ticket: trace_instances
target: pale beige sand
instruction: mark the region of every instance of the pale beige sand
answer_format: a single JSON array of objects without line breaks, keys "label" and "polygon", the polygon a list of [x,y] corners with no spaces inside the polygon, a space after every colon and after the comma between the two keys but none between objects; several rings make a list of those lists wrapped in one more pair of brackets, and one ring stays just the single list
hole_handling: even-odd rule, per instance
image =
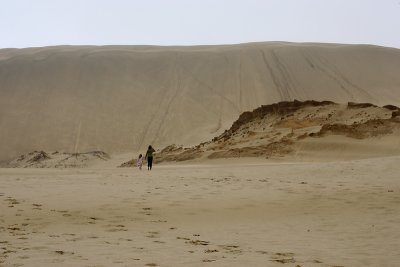
[{"label": "pale beige sand", "polygon": [[283,100],[329,100],[341,103],[352,102],[368,102],[380,105],[392,104],[400,106],[400,50],[366,45],[302,44],[272,42],[234,45],[178,47],[123,46],[66,46],[20,49],[0,49],[0,161],[13,158],[35,150],[78,152],[99,150],[111,153],[143,150],[149,143],[159,148],[171,144],[194,145],[222,133],[242,112]]},{"label": "pale beige sand", "polygon": [[400,258],[400,174],[399,156],[343,162],[315,163],[268,163],[257,160],[217,160],[195,165],[156,165],[152,172],[128,168],[101,167],[89,169],[52,170],[34,169],[0,169],[0,265],[7,266],[303,266],[397,266]]}]

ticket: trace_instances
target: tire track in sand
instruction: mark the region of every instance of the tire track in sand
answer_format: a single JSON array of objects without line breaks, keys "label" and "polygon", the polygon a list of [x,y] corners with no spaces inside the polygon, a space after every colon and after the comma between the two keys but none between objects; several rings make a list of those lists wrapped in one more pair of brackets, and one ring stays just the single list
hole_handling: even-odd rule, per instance
[{"label": "tire track in sand", "polygon": [[[280,95],[280,100],[282,101],[290,99],[290,95],[288,87],[287,88],[288,85],[281,81],[280,75],[281,77],[283,73],[275,73],[274,69],[271,64],[270,64],[264,51],[260,49],[261,50],[259,50],[262,56],[263,61],[268,71],[277,90],[279,95]],[[276,64],[276,59],[275,62]]]}]

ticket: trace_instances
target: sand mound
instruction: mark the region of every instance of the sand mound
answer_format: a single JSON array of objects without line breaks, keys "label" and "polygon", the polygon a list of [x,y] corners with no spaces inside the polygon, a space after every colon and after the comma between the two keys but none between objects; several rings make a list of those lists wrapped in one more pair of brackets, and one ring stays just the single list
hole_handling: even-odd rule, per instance
[{"label": "sand mound", "polygon": [[104,152],[100,151],[94,151],[83,153],[62,153],[57,151],[50,153],[42,151],[34,151],[27,154],[24,154],[13,160],[3,164],[3,167],[14,168],[82,168],[87,167],[99,161],[106,161],[110,158],[108,154]]},{"label": "sand mound", "polygon": [[[220,158],[261,157],[269,158],[298,157],[306,152],[310,154],[321,149],[313,147],[311,145],[323,147],[327,144],[331,144],[333,135],[336,139],[333,145],[336,149],[345,146],[350,147],[357,145],[351,153],[351,157],[355,158],[362,157],[371,157],[379,155],[400,155],[400,142],[394,142],[378,143],[384,140],[400,140],[400,109],[394,106],[380,107],[367,103],[350,103],[346,105],[325,101],[321,102],[315,101],[296,101],[290,102],[286,101],[270,105],[266,105],[249,112],[242,113],[230,129],[208,142],[189,148],[171,146],[164,149],[156,155],[157,161],[179,161],[200,158],[207,158],[211,159]],[[381,145],[379,152],[372,148],[371,142]],[[332,158],[328,150],[325,155],[316,153],[321,158]],[[371,147],[370,154],[364,152]],[[341,149],[342,155],[348,153]]]},{"label": "sand mound", "polygon": [[366,103],[400,105],[400,51],[396,49],[362,45],[300,44],[271,42],[235,45],[178,47],[125,46],[67,46],[21,49],[0,49],[0,161],[36,150],[85,151],[102,150],[110,153],[142,150],[151,144],[156,147],[161,147],[174,143],[187,146],[200,143],[220,134],[243,112],[263,105],[284,101],[316,99],[320,101],[327,100],[343,103],[350,101]]}]

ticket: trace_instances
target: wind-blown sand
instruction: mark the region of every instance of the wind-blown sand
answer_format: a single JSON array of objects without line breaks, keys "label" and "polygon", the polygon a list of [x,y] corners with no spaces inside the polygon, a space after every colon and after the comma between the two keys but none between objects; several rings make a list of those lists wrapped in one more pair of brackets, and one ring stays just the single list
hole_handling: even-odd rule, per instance
[{"label": "wind-blown sand", "polygon": [[131,168],[53,169],[0,169],[0,178],[2,185],[0,191],[0,265],[9,266],[245,266],[396,266],[400,258],[400,185],[398,177],[400,156],[353,161],[339,161],[324,163],[275,163],[216,160],[197,165],[158,165],[150,172]]}]

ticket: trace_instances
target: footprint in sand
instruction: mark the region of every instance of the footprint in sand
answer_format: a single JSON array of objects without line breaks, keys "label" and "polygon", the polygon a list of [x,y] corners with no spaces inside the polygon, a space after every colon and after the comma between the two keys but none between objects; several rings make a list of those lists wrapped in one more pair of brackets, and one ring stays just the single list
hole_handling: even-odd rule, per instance
[{"label": "footprint in sand", "polygon": [[21,230],[18,226],[17,228],[17,224],[13,225],[10,225],[8,228],[8,230],[13,231],[21,231]]},{"label": "footprint in sand", "polygon": [[4,201],[8,202],[8,207],[12,208],[13,207],[15,206],[13,205],[17,205],[21,203],[15,199],[11,197],[7,197],[5,201],[4,199]]},{"label": "footprint in sand", "polygon": [[322,261],[318,260],[313,260],[310,262],[317,263],[324,263]]},{"label": "footprint in sand", "polygon": [[59,238],[61,236],[57,235],[48,235],[49,237],[54,238]]},{"label": "footprint in sand", "polygon": [[203,259],[202,262],[213,262],[217,260],[214,259]]},{"label": "footprint in sand", "polygon": [[106,232],[113,232],[128,231],[127,228],[126,230],[124,225],[108,225],[105,227],[113,227],[111,228],[106,230]]},{"label": "footprint in sand", "polygon": [[[3,263],[4,261],[3,259],[7,257],[7,255],[5,253],[6,249],[7,251],[7,246],[0,246],[0,248],[3,252],[4,253],[0,254],[0,263]],[[8,241],[0,241],[0,244],[4,244],[7,245],[8,243]]]},{"label": "footprint in sand", "polygon": [[88,224],[96,224],[96,221],[100,219],[96,217],[89,217],[88,220]]},{"label": "footprint in sand", "polygon": [[208,249],[203,252],[205,253],[215,253],[220,252],[216,249]]},{"label": "footprint in sand", "polygon": [[294,253],[275,253],[272,257],[271,261],[282,263],[284,264],[289,263],[294,263],[296,262],[294,258]]},{"label": "footprint in sand", "polygon": [[74,252],[70,252],[59,250],[55,251],[56,254],[61,255],[74,255],[75,253]]},{"label": "footprint in sand", "polygon": [[176,237],[176,239],[184,240],[189,241],[190,239],[191,238],[181,237]]},{"label": "footprint in sand", "polygon": [[149,216],[153,215],[153,213],[151,212],[153,209],[149,207],[142,208],[142,210],[144,210],[137,213],[142,214]]},{"label": "footprint in sand", "polygon": [[192,240],[184,242],[190,244],[194,245],[198,246],[196,245],[206,246],[210,244],[210,242],[209,241],[199,240]]},{"label": "footprint in sand", "polygon": [[148,235],[147,233],[146,237],[151,238],[158,238],[160,237],[160,233],[157,231],[150,231],[152,232],[148,232]]},{"label": "footprint in sand", "polygon": [[43,205],[35,204],[33,204],[31,205],[35,207],[31,209],[35,210],[42,210],[41,206]]},{"label": "footprint in sand", "polygon": [[219,245],[218,247],[221,249],[223,249],[225,253],[235,254],[239,254],[243,253],[243,252],[238,245]]},{"label": "footprint in sand", "polygon": [[56,212],[61,213],[63,217],[71,217],[72,215],[68,213],[70,211],[66,210],[51,210],[52,212]]},{"label": "footprint in sand", "polygon": [[165,220],[152,220],[149,222],[154,223],[166,223],[169,221]]}]

